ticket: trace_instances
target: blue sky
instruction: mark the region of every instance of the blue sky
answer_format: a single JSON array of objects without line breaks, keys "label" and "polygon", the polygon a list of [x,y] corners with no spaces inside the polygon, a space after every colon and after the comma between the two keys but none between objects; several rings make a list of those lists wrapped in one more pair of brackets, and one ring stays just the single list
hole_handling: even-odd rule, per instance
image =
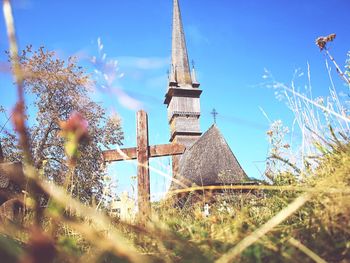
[{"label": "blue sky", "polygon": [[[201,99],[202,114],[201,121],[202,131],[206,131],[214,121],[210,113],[214,107],[219,112],[218,125],[242,166],[249,176],[259,178],[264,170],[264,163],[268,149],[266,132],[270,124],[261,112],[260,107],[267,113],[271,120],[280,119],[290,126],[294,118],[284,103],[275,98],[275,91],[267,88],[262,77],[265,69],[269,70],[278,81],[290,83],[297,68],[306,73],[308,64],[309,62],[314,96],[326,95],[330,85],[325,66],[325,58],[314,43],[318,36],[336,33],[337,37],[331,48],[331,52],[340,65],[344,65],[350,41],[350,31],[348,15],[350,8],[350,0],[219,0],[215,1],[203,0],[181,0],[180,2],[190,61],[194,59],[203,92]],[[86,58],[99,55],[97,39],[100,38],[108,58],[118,60],[119,73],[125,75],[114,82],[114,86],[129,95],[149,113],[150,144],[168,143],[169,137],[169,128],[167,122],[166,108],[163,101],[167,86],[167,70],[170,64],[171,42],[172,0],[61,1],[17,0],[13,4],[19,42],[21,47],[31,43],[35,47],[44,46],[51,50],[55,50],[62,59],[75,54],[81,59],[80,64],[88,66],[88,71],[94,71]],[[96,91],[92,96],[104,105],[110,113],[116,112],[121,116],[126,137],[124,145],[130,147],[135,145],[135,111],[125,106],[115,97]],[[131,163],[123,164],[117,163],[110,168],[111,175],[119,180],[119,190],[130,189],[130,176],[136,175],[136,169]],[[15,101],[15,91],[11,83],[11,77],[5,72],[0,72],[0,104],[10,109]],[[152,194],[165,191],[166,178],[156,173],[152,173]],[[0,61],[3,62],[7,59],[2,51],[8,49],[3,18],[0,21]],[[167,158],[152,160],[152,165],[166,173],[169,162]],[[301,90],[307,83],[306,74],[295,81]],[[4,117],[0,116],[0,123],[4,123]],[[341,87],[341,82],[335,83]]]}]

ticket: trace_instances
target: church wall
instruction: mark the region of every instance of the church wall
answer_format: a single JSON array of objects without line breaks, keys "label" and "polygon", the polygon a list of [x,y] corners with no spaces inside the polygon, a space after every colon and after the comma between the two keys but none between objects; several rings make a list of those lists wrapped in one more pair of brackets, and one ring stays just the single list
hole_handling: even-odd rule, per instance
[{"label": "church wall", "polygon": [[200,132],[200,125],[199,120],[197,116],[192,117],[190,116],[177,116],[175,117],[174,117],[170,125],[171,125],[171,129],[172,133],[175,132]]},{"label": "church wall", "polygon": [[168,110],[168,116],[169,120],[172,118],[173,114],[179,113],[178,114],[186,113],[190,113],[198,115],[200,114],[200,102],[199,98],[185,97],[173,97],[169,105]]}]

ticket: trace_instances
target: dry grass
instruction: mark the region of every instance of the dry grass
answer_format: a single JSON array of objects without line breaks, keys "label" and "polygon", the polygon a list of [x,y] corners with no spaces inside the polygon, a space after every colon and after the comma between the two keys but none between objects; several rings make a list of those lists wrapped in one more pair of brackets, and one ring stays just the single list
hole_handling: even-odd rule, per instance
[{"label": "dry grass", "polygon": [[[331,91],[332,104],[323,105],[295,91],[294,87],[275,85],[292,95],[286,94],[299,126],[303,132],[303,143],[302,160],[306,159],[307,155],[317,153],[318,157],[311,170],[300,167],[303,175],[298,181],[291,171],[276,172],[273,177],[274,184],[270,186],[244,186],[226,187],[222,193],[211,198],[210,211],[208,215],[203,214],[204,201],[191,202],[191,198],[182,209],[174,206],[170,199],[161,203],[153,204],[154,216],[147,226],[126,223],[107,216],[104,211],[83,205],[73,198],[67,190],[39,177],[38,172],[33,166],[27,144],[24,107],[17,107],[14,123],[21,140],[21,144],[25,155],[23,181],[29,185],[28,196],[24,201],[27,206],[27,212],[19,222],[5,221],[0,225],[0,254],[3,262],[215,262],[326,262],[348,262],[350,255],[350,204],[349,200],[350,186],[350,167],[349,120],[338,101],[335,89]],[[22,83],[22,74],[16,58],[18,53],[10,1],[4,0],[3,7],[9,38],[11,56],[13,60],[13,73],[18,85],[19,101],[17,105],[24,105]],[[50,201],[46,208],[42,209],[38,205],[41,194],[47,196]],[[332,125],[326,122],[329,136],[324,136],[325,126],[324,119],[317,110],[323,111],[327,118],[332,120]],[[191,197],[199,188],[184,189]],[[212,187],[205,190],[219,190]],[[70,166],[74,170],[74,161]]]}]

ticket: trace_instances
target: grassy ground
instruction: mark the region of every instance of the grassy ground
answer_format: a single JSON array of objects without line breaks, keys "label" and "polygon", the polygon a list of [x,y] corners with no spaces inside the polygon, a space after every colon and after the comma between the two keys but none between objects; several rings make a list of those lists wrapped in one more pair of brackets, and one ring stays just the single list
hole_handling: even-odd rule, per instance
[{"label": "grassy ground", "polygon": [[[138,224],[131,224],[109,217],[106,212],[93,206],[88,207],[75,200],[67,190],[41,178],[33,165],[25,119],[25,106],[23,92],[24,75],[19,64],[15,30],[9,0],[4,0],[3,8],[9,40],[12,67],[18,88],[18,102],[13,113],[13,125],[18,134],[23,156],[25,182],[28,190],[25,194],[24,202],[27,209],[24,216],[14,221],[3,219],[0,225],[0,261],[29,263],[38,262],[248,262],[350,262],[350,145],[348,137],[350,119],[344,114],[343,109],[322,105],[295,92],[294,86],[288,88],[274,83],[274,87],[293,93],[288,101],[305,136],[304,123],[310,123],[310,135],[323,136],[325,131],[321,121],[326,120],[328,131],[332,136],[318,140],[303,140],[303,144],[317,150],[317,157],[309,162],[305,162],[304,152],[300,160],[308,164],[301,169],[294,165],[279,151],[282,140],[271,140],[277,144],[271,155],[292,169],[270,171],[271,185],[252,186],[243,193],[238,185],[236,190],[223,189],[221,194],[214,195],[209,200],[207,195],[198,195],[188,189],[189,201],[180,209],[174,205],[174,198],[170,196],[167,200],[153,205],[153,217],[146,225]],[[73,131],[68,131],[72,133],[65,137],[70,144],[70,148],[78,149],[78,135]],[[68,158],[72,171],[78,154],[75,149]],[[48,206],[43,209],[39,206],[43,195],[49,200]],[[314,108],[324,111],[326,117],[320,119]],[[333,123],[344,130],[328,128],[330,118]],[[209,213],[203,214],[204,203],[210,203]],[[325,45],[328,39],[322,39],[321,43]],[[282,148],[289,148],[286,144],[282,143]],[[350,83],[343,73],[343,78]],[[340,105],[337,100],[333,105]]]},{"label": "grassy ground", "polygon": [[72,205],[81,215],[70,216],[61,210],[63,202],[53,205],[45,211],[44,222],[41,228],[34,228],[32,218],[28,217],[20,230],[17,225],[11,229],[11,222],[0,230],[7,235],[1,235],[0,248],[2,258],[12,262],[16,259],[28,260],[32,258],[39,260],[38,253],[51,252],[44,255],[45,263],[54,258],[56,262],[135,262],[147,261],[152,262],[317,262],[350,262],[350,204],[349,200],[350,188],[350,144],[339,144],[321,158],[319,166],[312,176],[300,181],[295,180],[291,174],[279,174],[274,185],[268,187],[260,186],[250,194],[229,190],[211,198],[209,216],[203,213],[204,202],[208,203],[208,196],[202,203],[196,196],[196,202],[188,201],[183,208],[174,207],[172,199],[153,205],[154,218],[147,226],[131,225],[106,217],[100,212],[93,211],[77,204]]}]

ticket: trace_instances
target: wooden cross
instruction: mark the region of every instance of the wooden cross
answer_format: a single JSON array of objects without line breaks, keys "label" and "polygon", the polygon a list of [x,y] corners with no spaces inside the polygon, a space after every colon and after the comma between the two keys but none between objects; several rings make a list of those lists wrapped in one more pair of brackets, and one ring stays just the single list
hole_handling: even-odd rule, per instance
[{"label": "wooden cross", "polygon": [[138,193],[139,221],[144,222],[150,218],[151,214],[150,191],[149,161],[149,157],[155,157],[179,155],[183,154],[186,148],[182,145],[175,143],[149,146],[148,133],[148,120],[147,113],[141,110],[137,112],[137,147],[120,149],[121,150],[112,150],[104,151],[103,154],[104,162],[110,162],[128,160],[137,159]]},{"label": "wooden cross", "polygon": [[214,122],[216,125],[216,121],[218,113],[215,108],[214,108],[212,112],[211,113],[213,116]]}]

